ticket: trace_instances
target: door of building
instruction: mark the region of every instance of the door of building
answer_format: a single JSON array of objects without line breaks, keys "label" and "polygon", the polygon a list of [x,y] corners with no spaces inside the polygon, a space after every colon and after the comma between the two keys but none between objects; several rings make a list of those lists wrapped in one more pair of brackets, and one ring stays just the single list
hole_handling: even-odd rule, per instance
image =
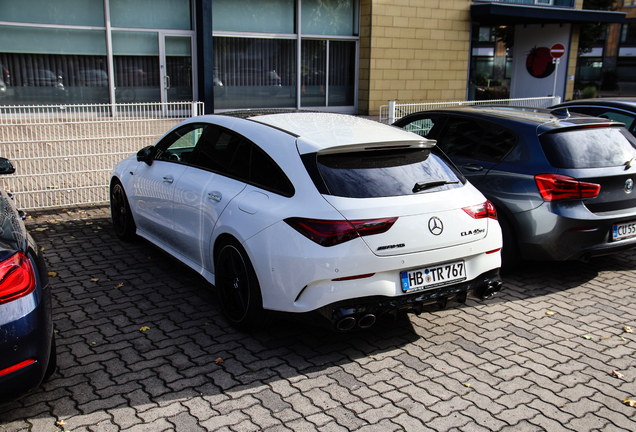
[{"label": "door of building", "polygon": [[161,91],[161,103],[174,102],[180,102],[193,101],[195,96],[193,92],[194,88],[193,79],[192,36],[188,35],[161,32],[159,36]]}]

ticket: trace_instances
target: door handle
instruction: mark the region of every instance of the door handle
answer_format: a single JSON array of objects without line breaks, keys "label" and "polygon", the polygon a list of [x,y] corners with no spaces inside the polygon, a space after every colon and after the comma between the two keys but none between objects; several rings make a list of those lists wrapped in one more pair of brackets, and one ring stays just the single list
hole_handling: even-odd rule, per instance
[{"label": "door handle", "polygon": [[174,182],[174,178],[171,176],[164,176],[163,179],[164,182],[171,184]]},{"label": "door handle", "polygon": [[208,198],[216,202],[220,202],[222,200],[222,196],[219,192],[218,194],[212,193],[208,193]]},{"label": "door handle", "polygon": [[466,164],[461,166],[465,169],[468,171],[475,172],[482,171],[484,168],[482,166],[475,164]]},{"label": "door handle", "polygon": [[165,88],[166,90],[170,89],[170,77],[166,75],[165,78]]}]

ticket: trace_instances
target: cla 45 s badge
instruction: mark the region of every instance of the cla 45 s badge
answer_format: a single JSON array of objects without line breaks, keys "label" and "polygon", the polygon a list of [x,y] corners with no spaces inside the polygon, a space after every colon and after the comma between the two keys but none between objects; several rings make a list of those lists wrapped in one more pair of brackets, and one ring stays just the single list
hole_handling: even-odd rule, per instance
[{"label": "cla 45 s badge", "polygon": [[476,230],[472,230],[461,232],[461,236],[463,237],[464,236],[475,235],[484,233],[487,230],[483,229],[474,229]]}]

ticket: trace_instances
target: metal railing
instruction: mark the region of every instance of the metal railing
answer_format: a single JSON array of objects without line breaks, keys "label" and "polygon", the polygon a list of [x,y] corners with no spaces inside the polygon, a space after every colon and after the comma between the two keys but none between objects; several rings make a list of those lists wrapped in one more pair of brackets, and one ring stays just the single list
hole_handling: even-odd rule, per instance
[{"label": "metal railing", "polygon": [[155,141],[183,119],[203,113],[203,102],[177,102],[163,104],[159,103],[43,106],[0,106],[0,156],[10,159],[16,168],[15,174],[0,177],[4,189],[13,194],[19,209],[47,208],[79,204],[104,203],[109,201],[108,190],[111,170],[116,163]]},{"label": "metal railing", "polygon": [[387,105],[380,106],[380,122],[392,124],[395,121],[405,116],[416,112],[449,107],[479,105],[523,106],[538,108],[546,108],[561,102],[561,96],[550,97],[521,98],[517,99],[483,100],[475,101],[454,101],[427,103],[396,104],[393,100]]},{"label": "metal railing", "polygon": [[546,7],[558,7],[575,8],[575,0],[474,0],[478,3],[504,3],[524,5],[532,5]]}]

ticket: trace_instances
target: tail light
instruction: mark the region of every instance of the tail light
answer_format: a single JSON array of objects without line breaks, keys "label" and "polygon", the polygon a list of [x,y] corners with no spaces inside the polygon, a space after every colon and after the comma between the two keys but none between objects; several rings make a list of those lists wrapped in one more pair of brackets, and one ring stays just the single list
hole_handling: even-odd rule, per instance
[{"label": "tail light", "polygon": [[0,264],[0,305],[25,296],[31,293],[35,287],[35,279],[32,266],[26,255],[22,252],[18,252]]},{"label": "tail light", "polygon": [[494,206],[491,201],[487,201],[481,204],[469,207],[463,208],[466,213],[474,219],[490,218],[497,221],[497,214],[496,210]]},{"label": "tail light", "polygon": [[389,230],[398,218],[389,218],[368,220],[346,221],[324,220],[300,218],[286,218],[285,222],[300,233],[309,239],[322,246],[328,247],[344,243],[357,237],[365,236],[383,233]]},{"label": "tail light", "polygon": [[540,193],[543,199],[548,202],[569,199],[594,198],[600,193],[601,186],[597,184],[581,182],[571,177],[554,174],[540,174],[535,176],[535,180],[537,184]]},{"label": "tail light", "polygon": [[7,368],[0,370],[0,377],[6,375],[30,365],[36,362],[36,360],[34,359],[29,359],[24,361]]}]

